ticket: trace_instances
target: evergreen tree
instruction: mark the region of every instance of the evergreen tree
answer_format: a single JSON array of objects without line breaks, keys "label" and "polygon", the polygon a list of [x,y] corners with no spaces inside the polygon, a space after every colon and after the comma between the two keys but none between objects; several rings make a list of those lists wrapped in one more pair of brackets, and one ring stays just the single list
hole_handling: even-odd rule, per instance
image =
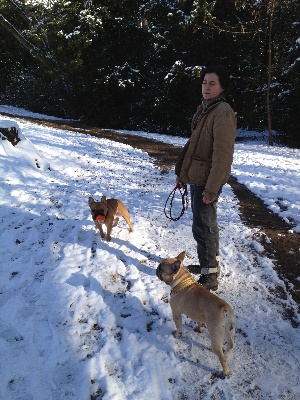
[{"label": "evergreen tree", "polygon": [[65,117],[79,118],[88,123],[108,128],[141,129],[189,136],[191,118],[201,99],[201,91],[198,78],[202,68],[214,64],[225,64],[231,71],[234,83],[233,106],[238,113],[239,126],[264,130],[271,121],[274,128],[292,137],[299,129],[297,108],[299,103],[299,26],[297,22],[300,5],[296,0],[263,0],[259,2],[252,0],[156,0],[139,1],[125,0],[53,1],[23,0],[9,0],[0,2],[0,48],[2,56],[0,63],[0,100],[17,106],[26,107],[34,111]]}]

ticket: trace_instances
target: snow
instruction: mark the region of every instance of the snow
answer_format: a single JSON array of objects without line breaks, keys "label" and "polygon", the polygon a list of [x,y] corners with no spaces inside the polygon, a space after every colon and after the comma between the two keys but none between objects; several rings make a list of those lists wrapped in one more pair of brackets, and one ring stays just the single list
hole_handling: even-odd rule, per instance
[{"label": "snow", "polygon": [[[1,114],[0,125],[12,123],[19,129],[21,140],[15,147],[2,139],[0,146],[0,218],[1,222],[0,243],[1,257],[0,280],[0,340],[1,350],[0,373],[0,398],[7,400],[106,399],[116,400],[223,399],[278,399],[295,400],[300,398],[299,360],[300,356],[299,329],[286,316],[288,310],[300,324],[297,306],[274,269],[274,260],[268,258],[262,245],[255,240],[255,230],[246,227],[240,219],[238,202],[229,185],[225,185],[219,202],[218,211],[221,239],[221,263],[222,273],[217,294],[231,304],[237,317],[236,343],[229,364],[233,373],[230,378],[223,380],[215,376],[221,369],[217,357],[212,353],[207,330],[200,334],[193,331],[195,323],[184,316],[184,331],[181,339],[175,339],[171,334],[174,326],[168,301],[170,289],[156,277],[155,270],[161,259],[186,251],[185,265],[197,262],[196,250],[191,231],[191,213],[190,209],[178,222],[170,222],[164,215],[163,209],[167,197],[174,186],[174,171],[162,173],[147,154],[128,145],[69,131],[64,131],[25,121],[21,116],[28,116],[29,112],[0,105],[0,113],[15,113],[21,117],[15,119]],[[294,221],[290,231],[300,232],[300,196],[299,192],[300,160],[299,150],[248,141],[236,144],[232,174],[259,196],[275,212],[287,220]],[[110,243],[101,239],[90,216],[88,196],[100,199],[103,194],[121,199],[129,209],[135,230],[131,234],[123,219],[113,230]],[[171,142],[175,145],[183,145],[186,139],[140,132],[124,132]]]}]

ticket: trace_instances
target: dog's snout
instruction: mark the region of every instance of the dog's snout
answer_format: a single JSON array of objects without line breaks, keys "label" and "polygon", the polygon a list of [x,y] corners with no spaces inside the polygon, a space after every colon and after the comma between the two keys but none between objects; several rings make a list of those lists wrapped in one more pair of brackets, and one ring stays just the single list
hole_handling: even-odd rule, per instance
[{"label": "dog's snout", "polygon": [[103,211],[97,210],[92,210],[92,216],[94,220],[98,217],[96,216],[102,215],[100,216],[105,216]]}]

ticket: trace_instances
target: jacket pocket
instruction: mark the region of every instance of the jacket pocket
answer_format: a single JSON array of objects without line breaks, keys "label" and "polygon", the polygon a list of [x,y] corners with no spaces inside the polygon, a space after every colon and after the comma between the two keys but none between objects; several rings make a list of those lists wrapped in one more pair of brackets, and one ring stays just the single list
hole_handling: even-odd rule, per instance
[{"label": "jacket pocket", "polygon": [[192,160],[191,165],[188,172],[189,181],[194,182],[194,183],[205,184],[208,178],[210,171],[211,167],[211,163],[207,161],[201,159],[197,157],[193,157]]}]

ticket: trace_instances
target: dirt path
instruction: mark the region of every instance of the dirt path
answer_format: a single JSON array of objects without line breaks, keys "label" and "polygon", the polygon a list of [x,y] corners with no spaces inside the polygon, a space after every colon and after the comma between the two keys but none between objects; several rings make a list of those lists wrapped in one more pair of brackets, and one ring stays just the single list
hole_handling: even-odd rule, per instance
[{"label": "dirt path", "polygon": [[[291,226],[284,221],[276,214],[269,210],[261,200],[243,185],[239,183],[233,176],[229,181],[235,195],[239,201],[240,211],[241,218],[247,226],[259,229],[256,240],[261,242],[265,249],[268,256],[274,259],[275,267],[278,273],[285,283],[287,292],[289,292],[298,305],[298,309],[300,312],[300,280],[296,278],[300,277],[300,235],[289,233]],[[116,132],[83,125],[83,124],[75,122],[41,120],[21,117],[21,119],[32,121],[36,123],[56,128],[74,131],[92,135],[98,137],[102,137],[119,142],[126,143],[148,153],[155,161],[155,165],[159,168],[166,171],[172,168],[182,148],[167,144],[151,139],[133,135],[127,135]],[[287,294],[279,288],[276,290],[278,297],[285,298]],[[3,114],[16,118],[20,117],[3,113]],[[291,317],[287,309],[287,317]]]}]

